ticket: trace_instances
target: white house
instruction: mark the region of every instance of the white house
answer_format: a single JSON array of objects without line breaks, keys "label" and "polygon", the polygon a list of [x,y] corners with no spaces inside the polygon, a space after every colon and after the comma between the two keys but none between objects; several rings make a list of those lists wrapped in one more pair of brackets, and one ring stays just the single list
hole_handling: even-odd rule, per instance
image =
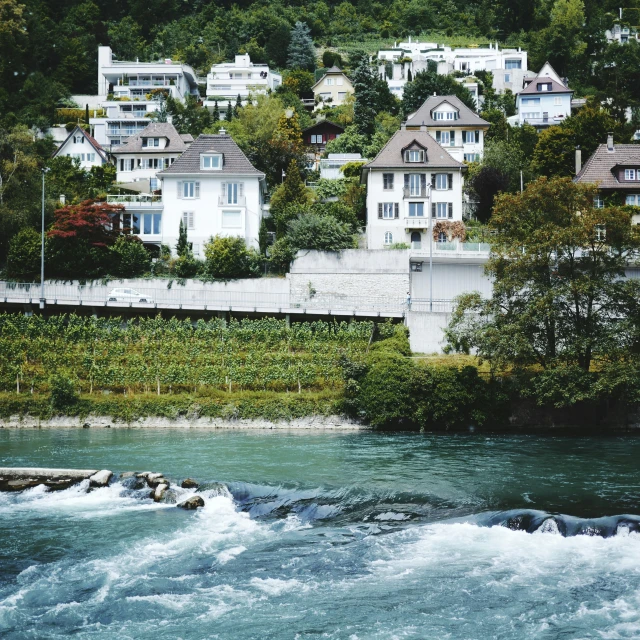
[{"label": "white house", "polygon": [[244,105],[250,94],[263,94],[275,89],[282,84],[282,76],[270,69],[268,65],[252,63],[248,54],[240,54],[235,56],[235,61],[212,65],[211,70],[207,77],[206,101],[205,105],[212,108],[217,100],[220,114],[225,114],[229,101],[234,105],[239,94]]},{"label": "white house", "polygon": [[[369,249],[381,249],[398,243],[409,244],[415,249],[420,249],[427,241],[429,232],[433,233],[435,224],[462,220],[462,197],[463,173],[467,166],[452,157],[434,138],[427,130],[426,125],[420,125],[419,130],[410,130],[403,125],[392,137],[375,158],[363,167],[363,179],[367,185],[367,241]],[[448,241],[447,232],[443,229],[437,240]]]},{"label": "white house", "polygon": [[82,169],[89,170],[95,166],[100,166],[108,162],[107,155],[105,151],[95,139],[80,127],[76,126],[52,156],[55,157],[67,156],[78,160]]},{"label": "white house", "polygon": [[537,75],[526,77],[524,81],[524,87],[517,95],[516,101],[518,114],[508,119],[513,123],[521,125],[527,123],[535,127],[540,131],[550,126],[560,124],[563,120],[571,115],[572,92],[547,61]]},{"label": "white house", "polygon": [[218,135],[200,135],[175,162],[157,175],[163,182],[162,242],[174,248],[178,238],[180,220],[186,225],[188,237],[195,255],[202,255],[203,246],[213,235],[238,236],[244,238],[248,246],[257,247],[259,229],[263,211],[264,195],[266,191],[265,175],[254,167],[231,137],[222,131]]},{"label": "white house", "polygon": [[117,181],[123,183],[136,182],[149,179],[151,192],[157,190],[159,185],[156,176],[158,172],[169,167],[188,147],[193,141],[193,137],[189,134],[179,134],[173,125],[169,123],[149,123],[140,133],[130,137],[121,145],[112,149],[112,153],[117,169]]},{"label": "white house", "polygon": [[406,82],[412,80],[416,73],[426,70],[430,61],[436,63],[438,74],[447,75],[457,71],[471,76],[477,71],[490,71],[493,75],[493,88],[499,93],[503,93],[507,88],[515,92],[522,86],[523,79],[526,74],[528,61],[527,52],[520,49],[500,49],[497,43],[482,47],[453,48],[435,43],[410,42],[401,42],[392,48],[378,51],[378,73],[386,79],[390,90],[401,99]]},{"label": "white house", "polygon": [[482,119],[455,96],[432,96],[415,112],[409,115],[406,124],[406,130],[420,130],[421,126],[426,125],[426,129],[432,136],[455,160],[468,162],[479,161],[483,155],[485,135],[491,124]]},{"label": "white house", "polygon": [[341,106],[345,101],[347,96],[354,93],[354,88],[349,78],[337,67],[333,66],[326,71],[322,78],[313,85],[312,90],[315,98],[318,102],[317,109],[325,105],[334,106]]},{"label": "white house", "polygon": [[[137,134],[149,124],[148,115],[157,110],[159,103],[154,97],[154,92],[160,91],[182,102],[188,94],[198,96],[198,79],[194,70],[188,65],[167,59],[157,62],[123,61],[115,60],[111,47],[102,46],[98,48],[98,103],[106,112],[106,118],[90,117],[94,137],[103,147],[119,146],[127,137]],[[83,106],[88,97],[82,97],[79,103]],[[95,108],[96,104],[90,104],[90,109]]]}]

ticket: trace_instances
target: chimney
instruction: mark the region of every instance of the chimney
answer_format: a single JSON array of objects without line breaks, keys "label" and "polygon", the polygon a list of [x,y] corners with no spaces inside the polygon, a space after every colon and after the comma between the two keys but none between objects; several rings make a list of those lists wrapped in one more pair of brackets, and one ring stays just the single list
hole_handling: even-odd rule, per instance
[{"label": "chimney", "polygon": [[614,151],[613,132],[609,132],[607,138],[607,149],[610,153]]},{"label": "chimney", "polygon": [[580,146],[576,146],[575,151],[575,171],[576,175],[578,175],[582,167],[581,151]]},{"label": "chimney", "polygon": [[426,132],[427,130],[426,124],[423,120],[420,127],[420,131]]},{"label": "chimney", "polygon": [[222,126],[219,130],[219,134],[221,135],[225,135],[227,133],[225,129]]},{"label": "chimney", "polygon": [[60,204],[61,204],[64,206],[66,203],[66,195],[62,194],[60,194],[59,199]]}]

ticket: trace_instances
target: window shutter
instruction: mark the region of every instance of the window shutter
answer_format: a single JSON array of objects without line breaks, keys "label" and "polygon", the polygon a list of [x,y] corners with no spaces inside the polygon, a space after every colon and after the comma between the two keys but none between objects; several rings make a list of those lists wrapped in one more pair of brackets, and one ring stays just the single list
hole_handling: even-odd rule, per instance
[{"label": "window shutter", "polygon": [[394,218],[398,219],[399,217],[399,205],[400,204],[396,203],[394,205]]},{"label": "window shutter", "polygon": [[450,134],[450,140],[451,146],[454,146],[455,144],[455,131],[451,131]]},{"label": "window shutter", "polygon": [[124,160],[122,159],[120,159],[120,171],[124,171]]},{"label": "window shutter", "polygon": [[409,152],[408,150],[404,152],[404,160],[405,162],[409,162]]},{"label": "window shutter", "polygon": [[441,131],[437,130],[439,131],[436,131],[436,141],[439,142],[441,141]]},{"label": "window shutter", "polygon": [[189,220],[189,227],[190,229],[194,229],[194,212],[189,212],[188,216]]},{"label": "window shutter", "polygon": [[183,212],[182,216],[182,220],[184,228],[187,229],[188,227],[188,214],[187,212]]},{"label": "window shutter", "polygon": [[431,208],[431,212],[432,218],[435,218],[436,216],[436,203],[432,203]]},{"label": "window shutter", "polygon": [[409,184],[410,178],[409,174],[404,174],[404,187],[405,189],[409,189]]},{"label": "window shutter", "polygon": [[421,151],[420,152],[420,160],[421,162],[425,162],[425,151],[423,150]]},{"label": "window shutter", "polygon": [[222,183],[221,188],[222,190],[222,194],[223,198],[226,198],[227,192],[227,185],[226,183]]},{"label": "window shutter", "polygon": [[382,203],[378,203],[378,218],[381,219],[383,218],[383,205]]},{"label": "window shutter", "polygon": [[180,181],[178,181],[177,184],[177,195],[178,199],[181,199],[183,196],[183,183]]},{"label": "window shutter", "polygon": [[478,143],[480,142],[480,132],[481,131],[477,130],[475,132],[475,142]]},{"label": "window shutter", "polygon": [[452,218],[453,216],[453,205],[452,203],[448,203],[448,218]]},{"label": "window shutter", "polygon": [[436,175],[437,174],[433,173],[431,175],[431,185],[432,189],[435,189],[436,187]]},{"label": "window shutter", "polygon": [[423,194],[426,192],[426,174],[422,173],[424,174],[421,174],[421,190]]},{"label": "window shutter", "polygon": [[238,195],[239,197],[243,197],[244,185],[244,183],[239,183],[238,186]]},{"label": "window shutter", "polygon": [[453,189],[453,174],[448,174],[448,188],[449,190]]},{"label": "window shutter", "polygon": [[198,182],[195,182],[195,198],[199,198],[200,196],[200,182],[196,181]]}]

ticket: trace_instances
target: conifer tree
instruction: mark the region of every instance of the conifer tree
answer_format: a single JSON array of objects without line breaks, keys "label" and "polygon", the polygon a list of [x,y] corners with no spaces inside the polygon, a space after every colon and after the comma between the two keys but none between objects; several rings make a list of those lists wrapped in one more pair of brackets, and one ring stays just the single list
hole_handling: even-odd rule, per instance
[{"label": "conifer tree", "polygon": [[187,235],[187,230],[181,218],[179,226],[179,235],[178,240],[176,246],[176,251],[179,257],[184,257],[189,255],[190,251]]},{"label": "conifer tree", "polygon": [[238,94],[234,108],[234,117],[237,118],[239,114],[239,111],[242,107],[242,102],[240,94]]},{"label": "conifer tree", "polygon": [[315,48],[311,37],[309,28],[306,23],[301,22],[297,22],[291,32],[291,37],[288,52],[288,58],[287,62],[290,69],[296,69],[311,70],[315,69],[316,63],[316,59]]},{"label": "conifer tree", "polygon": [[233,108],[230,101],[228,101],[227,109],[226,112],[225,116],[225,120],[229,122],[232,121],[233,117]]},{"label": "conifer tree", "polygon": [[220,113],[219,109],[218,102],[219,101],[215,100],[214,105],[213,113],[212,117],[214,123],[220,121]]},{"label": "conifer tree", "polygon": [[370,65],[367,57],[362,57],[360,62],[353,75],[353,83],[355,96],[354,111],[354,120],[359,132],[364,135],[372,135],[375,128],[375,123],[377,96],[376,87],[376,77]]}]

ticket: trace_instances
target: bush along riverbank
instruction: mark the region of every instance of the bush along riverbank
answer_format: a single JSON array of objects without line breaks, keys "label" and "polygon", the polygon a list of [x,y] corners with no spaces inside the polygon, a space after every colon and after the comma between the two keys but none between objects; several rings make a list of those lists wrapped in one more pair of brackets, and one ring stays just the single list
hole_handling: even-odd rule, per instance
[{"label": "bush along riverbank", "polygon": [[[397,325],[392,336],[377,334],[379,339],[373,341],[364,359],[357,361],[344,360],[345,387],[343,408],[347,414],[380,429],[401,429],[459,431],[482,430],[519,431],[560,430],[601,433],[640,430],[640,404],[626,402],[624,397],[611,395],[563,406],[540,402],[533,391],[539,386],[542,375],[535,373],[496,376],[475,366],[455,366],[456,358],[451,358],[452,365],[440,364],[432,365],[426,360],[411,357],[407,329]],[[444,355],[440,360],[448,361]]]}]

